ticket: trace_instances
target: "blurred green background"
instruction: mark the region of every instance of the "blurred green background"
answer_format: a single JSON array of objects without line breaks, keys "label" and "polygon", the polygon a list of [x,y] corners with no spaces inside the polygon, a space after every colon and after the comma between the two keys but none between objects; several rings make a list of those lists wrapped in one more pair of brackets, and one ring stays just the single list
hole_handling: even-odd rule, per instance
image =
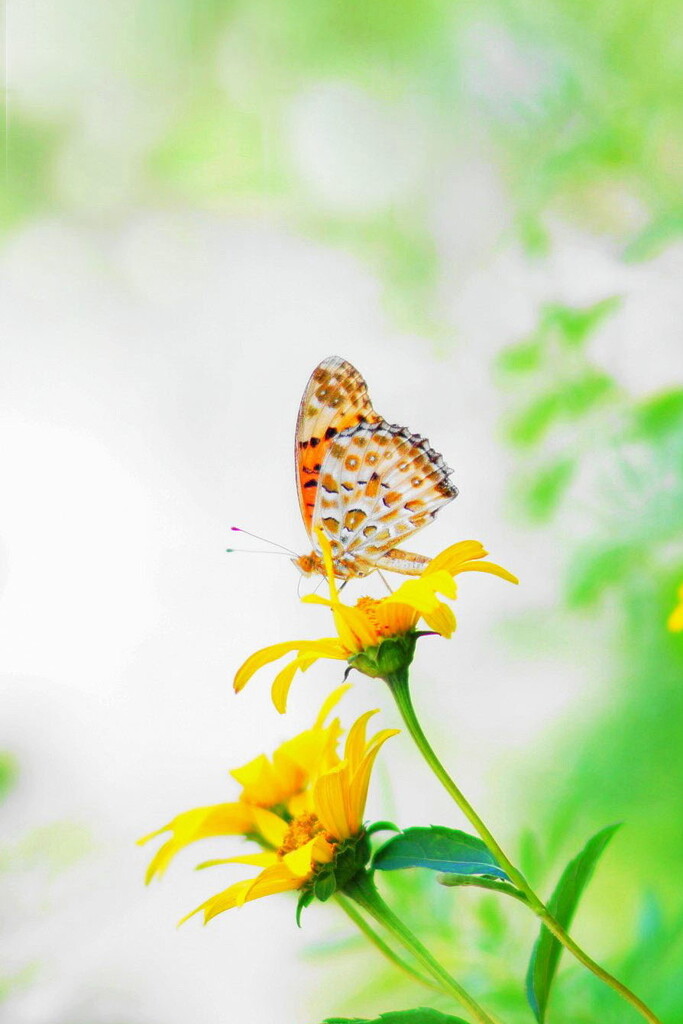
[{"label": "blurred green background", "polygon": [[[482,321],[481,342],[470,353],[498,391],[497,441],[509,466],[505,518],[556,557],[561,576],[550,602],[506,619],[497,634],[516,662],[542,655],[549,685],[578,649],[595,660],[600,697],[583,716],[552,721],[542,740],[498,763],[498,787],[510,817],[522,821],[517,849],[537,887],[548,893],[564,864],[596,829],[619,819],[627,823],[602,863],[576,925],[602,945],[603,958],[670,1024],[683,1020],[683,687],[683,636],[667,633],[666,620],[683,574],[683,343],[680,290],[683,254],[683,6],[676,0],[566,0],[454,3],[432,0],[300,0],[121,0],[101,5],[66,0],[7,6],[4,147],[0,228],[8,246],[34,225],[65,216],[85,233],[104,230],[136,210],[199,210],[214,219],[277,224],[302,237],[352,255],[381,285],[382,302],[396,331],[420,340],[427,360],[468,344],[467,327]],[[446,891],[413,873],[386,883],[408,917],[507,1024],[531,1021],[520,984],[534,931],[521,910],[469,892]],[[310,1012],[370,1013],[429,999],[362,957],[360,941],[343,938],[329,947],[345,953],[340,965],[313,955],[322,978],[345,977],[347,1005],[326,1006],[319,996]],[[637,1018],[582,970],[566,962],[551,1003],[551,1024],[620,1024]],[[3,785],[11,786],[12,761],[3,762]],[[528,291],[522,311],[514,304],[516,288]],[[15,981],[0,975],[0,1000]],[[7,852],[0,862],[4,873],[14,870]],[[489,294],[471,286],[483,277]]]}]

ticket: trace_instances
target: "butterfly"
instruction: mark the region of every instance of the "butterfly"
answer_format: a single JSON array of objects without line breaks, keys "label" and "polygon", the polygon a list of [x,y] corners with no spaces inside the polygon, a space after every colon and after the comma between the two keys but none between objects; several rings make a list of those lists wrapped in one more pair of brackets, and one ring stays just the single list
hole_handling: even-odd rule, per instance
[{"label": "butterfly", "polygon": [[419,575],[430,560],[424,556],[401,550],[396,546],[430,522],[440,508],[454,499],[459,491],[449,480],[450,470],[425,439],[403,427],[388,423],[373,409],[363,377],[348,361],[332,356],[320,363],[309,379],[300,404],[295,435],[295,467],[301,515],[315,550],[292,560],[305,576],[325,572],[315,532],[319,527],[331,545],[335,575],[343,579],[366,576],[380,568],[408,575]]}]

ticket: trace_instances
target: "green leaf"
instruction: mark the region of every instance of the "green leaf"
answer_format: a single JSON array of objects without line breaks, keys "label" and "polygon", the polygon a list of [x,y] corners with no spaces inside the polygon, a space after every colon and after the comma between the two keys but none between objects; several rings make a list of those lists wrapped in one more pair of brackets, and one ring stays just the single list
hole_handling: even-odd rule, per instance
[{"label": "green leaf", "polygon": [[[599,858],[615,833],[621,826],[617,823],[603,829],[590,839],[583,849],[566,867],[548,903],[549,911],[562,927],[567,929],[570,925],[581,896],[592,875]],[[562,948],[558,940],[543,925],[531,956],[526,981],[527,998],[539,1024],[543,1024],[550,991],[557,969]]]},{"label": "green leaf", "polygon": [[504,879],[509,878],[498,865],[493,856],[481,840],[464,832],[440,826],[420,827],[410,828],[389,840],[375,854],[372,867],[379,870],[390,871],[414,867],[424,867],[432,870],[449,873],[486,875]]},{"label": "green leaf", "polygon": [[526,897],[522,891],[504,881],[485,876],[457,873],[446,873],[437,878],[437,882],[446,887],[476,887],[510,896],[527,903]]},{"label": "green leaf", "polygon": [[431,1008],[421,1007],[416,1009],[383,1013],[371,1019],[367,1018],[345,1018],[337,1017],[325,1019],[324,1024],[468,1024],[462,1018],[447,1014]]}]

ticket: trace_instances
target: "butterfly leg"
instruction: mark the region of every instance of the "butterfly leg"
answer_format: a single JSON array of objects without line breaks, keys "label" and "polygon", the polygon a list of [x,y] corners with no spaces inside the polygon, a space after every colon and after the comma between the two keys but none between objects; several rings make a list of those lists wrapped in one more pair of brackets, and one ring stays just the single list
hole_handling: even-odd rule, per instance
[{"label": "butterfly leg", "polygon": [[390,594],[393,594],[393,591],[382,571],[378,570],[379,575],[387,589]]}]

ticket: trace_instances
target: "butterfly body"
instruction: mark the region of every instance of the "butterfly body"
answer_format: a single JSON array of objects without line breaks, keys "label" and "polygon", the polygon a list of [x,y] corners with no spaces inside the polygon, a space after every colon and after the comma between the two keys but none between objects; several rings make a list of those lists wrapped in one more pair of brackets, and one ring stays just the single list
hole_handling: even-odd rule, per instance
[{"label": "butterfly body", "polygon": [[[329,357],[314,370],[302,398],[297,422],[295,457],[300,508],[312,543],[317,544],[315,530],[321,528],[331,545],[334,571],[339,578],[363,577],[380,568],[410,575],[419,575],[429,559],[400,549],[396,546],[432,520],[438,510],[458,494],[449,479],[451,471],[425,439],[400,426],[386,422],[372,407],[364,380],[352,365],[337,357]],[[304,575],[324,572],[320,551],[316,550],[293,561]]]}]

